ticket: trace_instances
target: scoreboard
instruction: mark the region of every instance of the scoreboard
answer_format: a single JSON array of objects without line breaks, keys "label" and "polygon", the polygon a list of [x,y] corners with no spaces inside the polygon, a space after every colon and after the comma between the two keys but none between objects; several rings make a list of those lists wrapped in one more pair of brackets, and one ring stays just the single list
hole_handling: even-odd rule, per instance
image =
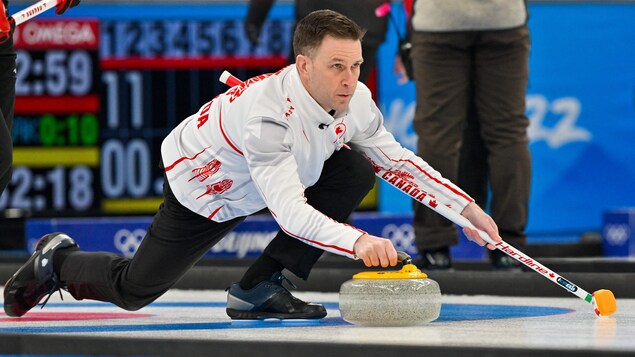
[{"label": "scoreboard", "polygon": [[99,24],[95,21],[71,21],[61,22],[44,20],[37,22],[30,22],[17,28],[14,39],[18,52],[17,60],[15,117],[13,130],[14,154],[14,171],[11,183],[0,199],[0,208],[8,207],[25,209],[34,212],[90,212],[98,209],[100,143],[99,138],[100,84],[96,79],[100,75],[98,54],[99,34]]},{"label": "scoreboard", "polygon": [[155,210],[160,202],[163,176],[158,167],[160,159],[160,145],[164,137],[182,120],[198,110],[202,104],[228,88],[217,80],[224,69],[229,69],[242,78],[248,78],[257,74],[274,71],[285,65],[292,23],[272,22],[265,33],[265,44],[262,48],[254,49],[242,35],[242,20],[132,20],[103,21],[101,50],[102,80],[105,101],[102,106],[102,161],[101,165],[102,213],[125,213],[129,211],[147,212]]},{"label": "scoreboard", "polygon": [[111,19],[55,17],[28,21],[16,29],[14,39],[18,53],[15,115],[13,131],[14,147],[14,172],[12,181],[0,200],[0,210],[11,207],[29,210],[33,216],[92,216],[154,213],[161,202],[163,176],[159,166],[161,141],[179,122],[198,110],[201,105],[228,88],[217,80],[224,69],[229,70],[240,78],[248,78],[258,74],[275,71],[287,64],[293,19],[268,21],[263,31],[262,44],[254,49],[243,34],[241,18],[199,19]]}]

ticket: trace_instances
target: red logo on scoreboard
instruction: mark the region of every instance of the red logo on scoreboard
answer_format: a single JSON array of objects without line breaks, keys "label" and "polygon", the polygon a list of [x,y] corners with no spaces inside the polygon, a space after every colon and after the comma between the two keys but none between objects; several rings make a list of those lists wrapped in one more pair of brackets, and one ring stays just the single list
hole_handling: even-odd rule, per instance
[{"label": "red logo on scoreboard", "polygon": [[17,48],[27,49],[44,48],[48,49],[53,48],[68,48],[97,49],[99,42],[99,22],[94,20],[70,20],[53,19],[47,20],[28,21],[16,28],[14,35],[14,43]]}]

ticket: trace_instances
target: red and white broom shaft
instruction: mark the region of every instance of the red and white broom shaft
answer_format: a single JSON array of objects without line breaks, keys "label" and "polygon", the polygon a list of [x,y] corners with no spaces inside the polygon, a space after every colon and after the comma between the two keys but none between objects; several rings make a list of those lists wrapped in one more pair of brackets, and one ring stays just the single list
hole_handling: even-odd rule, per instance
[{"label": "red and white broom shaft", "polygon": [[465,217],[446,206],[433,200],[429,195],[426,195],[420,202],[461,227],[467,227],[476,230],[484,241],[495,246],[495,247],[526,266],[552,281],[552,282],[589,303],[593,303],[593,295],[581,288],[577,286],[553,271],[549,269],[534,259],[526,255],[516,248],[504,241],[496,242],[490,238],[487,233],[479,229],[475,228],[473,224]]},{"label": "red and white broom shaft", "polygon": [[[16,26],[52,8],[55,8],[60,0],[42,0],[26,8],[11,15],[15,22]],[[3,12],[0,16],[0,28],[9,28],[6,26],[1,25],[8,25],[8,21]],[[3,24],[5,21],[7,24]]]},{"label": "red and white broom shaft", "polygon": [[238,85],[239,85],[243,82],[241,80],[234,76],[232,74],[225,70],[221,75],[219,79],[219,81],[231,87]]},{"label": "red and white broom shaft", "polygon": [[56,7],[56,5],[62,0],[42,0],[12,15],[15,21],[16,26],[48,10]]},{"label": "red and white broom shaft", "polygon": [[[495,246],[495,247],[526,266],[530,268],[559,286],[583,300],[593,305],[596,316],[608,316],[612,314],[616,311],[616,304],[614,294],[609,290],[599,290],[591,294],[546,267],[540,263],[504,241],[496,242],[491,239],[487,233],[474,227],[474,225],[465,217],[446,206],[436,201],[427,194],[422,199],[416,198],[415,199],[454,223],[462,227],[467,227],[476,230],[484,241]],[[388,171],[381,168],[376,168],[376,175],[380,177]],[[596,299],[595,293],[599,294],[600,301]]]},{"label": "red and white broom shaft", "polygon": [[61,0],[41,0],[23,10],[19,11],[12,15],[11,15],[15,21],[15,25],[17,26],[27,20],[55,7]]}]

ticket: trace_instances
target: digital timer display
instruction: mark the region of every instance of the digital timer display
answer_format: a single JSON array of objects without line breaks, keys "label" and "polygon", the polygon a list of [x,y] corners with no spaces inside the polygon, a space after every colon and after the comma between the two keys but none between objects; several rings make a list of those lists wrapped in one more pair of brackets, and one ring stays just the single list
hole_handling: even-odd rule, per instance
[{"label": "digital timer display", "polygon": [[51,114],[42,115],[39,121],[39,141],[42,146],[69,145],[72,146],[93,146],[98,144],[99,132],[99,122],[95,114],[86,113],[81,115],[75,114],[63,117],[58,117]]},{"label": "digital timer display", "polygon": [[14,168],[12,180],[12,191],[10,195],[3,194],[0,199],[0,207],[17,207],[38,212],[47,212],[54,210],[62,213],[66,211],[83,212],[90,210],[94,202],[94,175],[90,167],[83,165],[76,165],[70,168],[58,165],[46,170],[30,168],[24,165],[19,165]]},{"label": "digital timer display", "polygon": [[16,96],[44,95],[57,96],[68,94],[79,96],[89,94],[93,88],[93,66],[94,60],[87,51],[81,50],[70,52],[63,50],[54,50],[43,52],[30,52],[23,50],[18,50],[17,65],[21,70],[16,73]]},{"label": "digital timer display", "polygon": [[31,210],[34,215],[84,215],[98,213],[100,205],[100,182],[98,174],[100,150],[100,126],[99,122],[100,82],[94,79],[100,77],[99,58],[99,23],[95,20],[56,20],[29,21],[15,29],[14,40],[17,51],[16,98],[13,133],[14,149],[14,171],[11,183],[0,198],[0,209],[10,207]]}]

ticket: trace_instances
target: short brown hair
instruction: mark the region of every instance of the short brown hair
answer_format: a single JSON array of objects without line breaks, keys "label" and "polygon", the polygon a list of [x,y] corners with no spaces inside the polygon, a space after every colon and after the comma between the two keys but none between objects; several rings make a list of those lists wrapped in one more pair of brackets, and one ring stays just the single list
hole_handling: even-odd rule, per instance
[{"label": "short brown hair", "polygon": [[307,56],[312,57],[326,36],[330,36],[339,39],[361,40],[366,32],[352,20],[345,16],[337,12],[330,10],[317,10],[309,14],[298,22],[294,33],[293,42],[293,48],[296,56],[301,54]]}]

